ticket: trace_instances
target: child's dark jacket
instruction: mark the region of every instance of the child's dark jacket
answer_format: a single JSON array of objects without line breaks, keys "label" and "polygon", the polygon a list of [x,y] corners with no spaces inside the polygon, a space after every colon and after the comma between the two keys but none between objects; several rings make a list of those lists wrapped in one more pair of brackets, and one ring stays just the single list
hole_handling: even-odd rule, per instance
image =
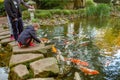
[{"label": "child's dark jacket", "polygon": [[36,33],[32,25],[29,26],[25,29],[23,31],[20,35],[18,39],[18,42],[21,42],[23,45],[26,44],[27,40],[30,39],[34,39],[36,41],[40,43],[40,40],[37,38]]}]

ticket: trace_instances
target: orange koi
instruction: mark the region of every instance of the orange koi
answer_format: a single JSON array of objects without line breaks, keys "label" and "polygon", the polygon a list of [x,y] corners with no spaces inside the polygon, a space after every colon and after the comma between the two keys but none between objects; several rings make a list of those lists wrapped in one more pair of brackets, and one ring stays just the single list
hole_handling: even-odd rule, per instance
[{"label": "orange koi", "polygon": [[67,58],[65,58],[65,60],[69,60],[74,63],[78,65],[87,66],[89,65],[87,62],[79,60],[79,59]]},{"label": "orange koi", "polygon": [[48,42],[48,39],[46,38],[39,38],[44,42]]},{"label": "orange koi", "polygon": [[85,67],[80,66],[80,70],[86,74],[87,75],[96,75],[100,73],[96,70],[89,69]]},{"label": "orange koi", "polygon": [[52,48],[52,52],[57,53],[57,50],[53,44]]}]

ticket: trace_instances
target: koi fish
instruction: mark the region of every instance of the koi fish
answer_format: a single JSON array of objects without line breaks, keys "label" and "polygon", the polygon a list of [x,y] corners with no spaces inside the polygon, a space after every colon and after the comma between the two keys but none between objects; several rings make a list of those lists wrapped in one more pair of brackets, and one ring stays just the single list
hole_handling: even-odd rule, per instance
[{"label": "koi fish", "polygon": [[86,74],[87,75],[96,75],[100,73],[96,70],[89,69],[85,67],[81,66],[80,65],[80,70]]},{"label": "koi fish", "polygon": [[68,60],[78,65],[87,66],[89,65],[87,62],[79,60],[80,59],[69,58],[65,58],[65,60]]},{"label": "koi fish", "polygon": [[57,50],[53,44],[52,48],[52,52],[57,53]]},{"label": "koi fish", "polygon": [[42,41],[46,43],[47,41],[48,43],[48,39],[46,38],[40,38]]}]

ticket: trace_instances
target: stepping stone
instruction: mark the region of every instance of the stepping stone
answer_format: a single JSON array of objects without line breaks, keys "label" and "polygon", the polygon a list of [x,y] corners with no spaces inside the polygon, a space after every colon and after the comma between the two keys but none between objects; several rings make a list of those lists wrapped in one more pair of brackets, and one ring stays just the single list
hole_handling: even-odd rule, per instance
[{"label": "stepping stone", "polygon": [[26,66],[21,64],[17,66],[16,66],[12,69],[16,76],[17,75],[19,78],[24,79],[22,78],[26,76],[29,75],[29,72]]},{"label": "stepping stone", "polygon": [[30,67],[34,74],[36,76],[43,72],[51,72],[56,74],[59,73],[59,68],[57,64],[58,64],[56,59],[53,57],[49,57],[51,58],[47,58],[41,59],[37,61],[30,63]]},{"label": "stepping stone", "polygon": [[7,39],[2,39],[0,42],[1,44],[5,44],[13,41],[15,40],[10,40],[10,38],[5,38]]},{"label": "stepping stone", "polygon": [[53,78],[34,78],[32,79],[27,79],[30,80],[56,80]]},{"label": "stepping stone", "polygon": [[7,29],[0,28],[0,34],[1,32],[10,31]]},{"label": "stepping stone", "polygon": [[17,43],[14,41],[7,44],[12,47],[14,46],[17,46]]},{"label": "stepping stone", "polygon": [[10,35],[3,35],[5,36],[0,36],[0,40],[7,38],[10,38]]},{"label": "stepping stone", "polygon": [[14,55],[16,53],[27,53],[31,52],[29,53],[39,52],[40,49],[44,48],[45,45],[43,44],[39,44],[41,45],[37,45],[33,47],[21,48],[17,47],[19,46],[15,46],[13,47],[13,51]]},{"label": "stepping stone", "polygon": [[0,35],[1,36],[10,34],[10,31],[3,31],[5,32],[1,32]]},{"label": "stepping stone", "polygon": [[38,54],[29,53],[25,54],[20,54],[12,55],[10,61],[9,66],[10,64],[10,68],[11,67],[18,64],[23,63],[24,63],[36,60],[43,58],[44,58],[43,54]]}]

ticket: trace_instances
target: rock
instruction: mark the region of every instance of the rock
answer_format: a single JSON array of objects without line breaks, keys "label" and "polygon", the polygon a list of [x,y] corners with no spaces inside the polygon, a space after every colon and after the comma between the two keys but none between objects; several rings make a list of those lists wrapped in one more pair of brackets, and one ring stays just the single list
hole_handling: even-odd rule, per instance
[{"label": "rock", "polygon": [[8,31],[1,32],[0,35],[1,36],[10,34],[10,31],[6,30]]},{"label": "rock", "polygon": [[37,59],[39,59],[45,57],[41,54],[38,54],[29,53],[25,54],[20,54],[12,55],[10,61],[9,65],[10,65],[11,68],[13,65],[21,64],[19,63],[24,63],[36,60]]},{"label": "rock", "polygon": [[11,37],[9,36],[11,35],[3,35],[5,36],[0,36],[0,40],[7,38]]},{"label": "rock", "polygon": [[[59,68],[57,64],[57,60],[53,57],[49,58],[45,58],[34,62],[30,63],[30,67],[32,70],[35,76],[37,76],[44,77],[42,76],[46,77],[50,75],[48,72],[53,72],[51,73],[55,74],[59,73]],[[46,74],[41,74],[45,72],[46,72]]]},{"label": "rock", "polygon": [[27,79],[30,80],[54,80],[54,78],[34,78],[32,79]]},{"label": "rock", "polygon": [[10,38],[5,38],[7,39],[2,39],[0,42],[2,44],[6,44],[15,40],[10,40]]},{"label": "rock", "polygon": [[21,64],[17,66],[12,69],[16,76],[17,75],[19,78],[24,79],[25,76],[29,75],[29,72],[26,66]]},{"label": "rock", "polygon": [[32,53],[37,52],[39,52],[39,48],[40,49],[44,48],[44,44],[39,44],[41,45],[37,45],[33,47],[21,48],[17,47],[19,46],[14,46],[13,49],[13,53],[29,53],[30,51],[30,53],[34,52]]},{"label": "rock", "polygon": [[14,41],[7,44],[11,47],[16,46],[17,46],[17,43]]}]

